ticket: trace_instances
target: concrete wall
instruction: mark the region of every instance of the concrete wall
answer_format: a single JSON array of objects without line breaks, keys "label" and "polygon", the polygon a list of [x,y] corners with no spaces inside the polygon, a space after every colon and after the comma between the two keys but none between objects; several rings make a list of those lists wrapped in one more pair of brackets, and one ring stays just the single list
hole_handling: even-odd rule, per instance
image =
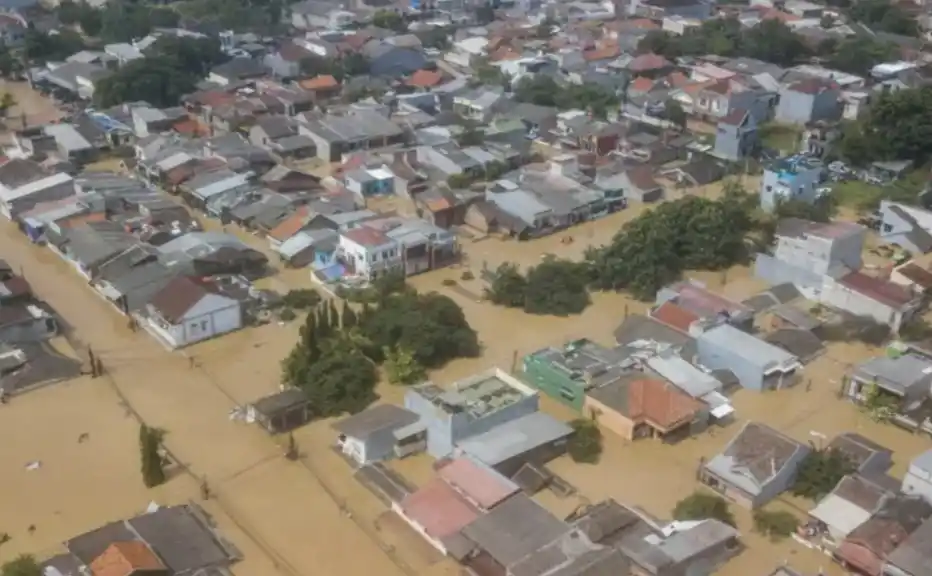
[{"label": "concrete wall", "polygon": [[155,331],[166,343],[175,348],[182,347],[226,333],[238,330],[242,327],[242,314],[239,302],[223,297],[211,294],[202,299],[200,303],[196,304],[177,324],[166,326],[150,320],[150,325]]},{"label": "concrete wall", "polygon": [[780,199],[805,201],[810,203],[815,201],[821,177],[821,168],[803,169],[793,175],[768,169],[764,171],[760,188],[761,202],[761,207],[768,211],[772,211]]},{"label": "concrete wall", "polygon": [[892,331],[897,332],[902,324],[909,318],[914,310],[901,311],[851,289],[829,277],[825,277],[823,287],[821,301],[826,304],[839,308],[853,314],[872,318],[878,322],[890,326]]},{"label": "concrete wall", "polygon": [[586,395],[583,413],[587,416],[596,420],[600,427],[610,431],[623,439],[629,440],[633,440],[634,423],[623,415],[594,398]]}]

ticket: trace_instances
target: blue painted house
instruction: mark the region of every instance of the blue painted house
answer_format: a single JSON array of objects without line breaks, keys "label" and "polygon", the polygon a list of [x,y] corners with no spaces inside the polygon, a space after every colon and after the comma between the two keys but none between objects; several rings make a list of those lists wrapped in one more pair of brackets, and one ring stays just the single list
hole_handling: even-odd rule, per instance
[{"label": "blue painted house", "polygon": [[773,211],[779,201],[796,200],[812,203],[819,197],[819,189],[823,176],[823,167],[821,162],[808,156],[798,154],[777,160],[765,169],[760,188],[761,206],[765,211]]}]

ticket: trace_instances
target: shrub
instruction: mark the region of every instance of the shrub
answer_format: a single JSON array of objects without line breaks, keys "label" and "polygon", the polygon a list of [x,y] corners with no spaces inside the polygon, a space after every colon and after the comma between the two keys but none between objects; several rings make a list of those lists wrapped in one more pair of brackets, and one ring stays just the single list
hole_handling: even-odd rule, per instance
[{"label": "shrub", "polygon": [[282,297],[283,306],[300,310],[315,307],[322,299],[315,289],[293,289]]},{"label": "shrub", "polygon": [[290,308],[283,308],[279,314],[279,316],[282,321],[289,322],[296,318],[296,313]]},{"label": "shrub", "polygon": [[449,278],[447,278],[442,280],[441,284],[444,286],[450,287],[451,286],[455,286],[457,283],[455,279]]},{"label": "shrub", "polygon": [[753,521],[755,531],[772,539],[776,540],[788,537],[794,533],[798,528],[799,522],[795,515],[786,511],[778,511],[756,510],[753,514]]},{"label": "shrub", "polygon": [[592,420],[581,418],[572,421],[570,424],[574,431],[568,445],[568,452],[574,462],[581,463],[594,464],[599,461],[602,451],[602,436],[601,431],[596,423]]},{"label": "shrub", "polygon": [[725,499],[717,495],[697,491],[677,503],[672,514],[675,520],[694,520],[715,519],[735,527],[734,518]]},{"label": "shrub", "polygon": [[469,270],[467,270],[461,274],[461,280],[466,281],[470,281],[475,279],[475,278],[474,274]]},{"label": "shrub", "polygon": [[166,481],[166,477],[163,467],[162,458],[160,452],[160,447],[164,432],[157,428],[153,428],[142,424],[140,428],[139,437],[141,461],[141,471],[144,484],[148,489],[162,484]]}]

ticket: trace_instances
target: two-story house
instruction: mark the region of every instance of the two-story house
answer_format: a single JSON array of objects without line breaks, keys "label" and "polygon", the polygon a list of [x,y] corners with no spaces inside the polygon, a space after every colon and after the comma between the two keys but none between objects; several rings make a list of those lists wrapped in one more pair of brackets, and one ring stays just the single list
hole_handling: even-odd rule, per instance
[{"label": "two-story house", "polygon": [[861,254],[867,229],[856,224],[842,222],[826,223],[817,223],[794,218],[779,221],[775,234],[776,244],[772,254],[758,254],[755,263],[755,275],[774,285],[790,282],[811,299],[823,288],[823,277],[828,276],[834,277],[844,275],[847,271],[860,269],[862,263]]},{"label": "two-story house", "polygon": [[776,112],[776,120],[783,123],[803,125],[822,120],[836,120],[840,118],[843,108],[841,101],[841,89],[835,81],[818,78],[806,78],[789,83],[780,89],[780,97]]},{"label": "two-story house", "polygon": [[708,81],[684,86],[671,96],[681,103],[687,112],[712,119],[719,119],[725,117],[739,109],[748,111],[758,123],[770,118],[777,95],[753,79],[736,76]]},{"label": "two-story house", "polygon": [[885,243],[896,244],[915,254],[923,254],[932,251],[932,212],[916,207],[889,201],[883,199],[878,210],[881,220],[878,232]]},{"label": "two-story house", "polygon": [[720,119],[716,127],[715,148],[716,155],[729,160],[736,161],[752,155],[756,152],[760,144],[757,122],[748,110],[742,109],[736,109]]},{"label": "two-story house", "polygon": [[772,212],[779,202],[793,200],[814,203],[819,196],[819,188],[824,173],[822,163],[804,155],[797,154],[774,161],[765,169],[761,183],[760,195],[761,206],[765,211]]},{"label": "two-story house", "polygon": [[379,230],[364,225],[341,232],[338,245],[339,258],[347,268],[347,275],[373,280],[379,277],[402,269],[403,263],[402,248],[398,242]]},{"label": "two-story house", "polygon": [[539,407],[539,399],[536,391],[500,369],[494,368],[459,381],[446,388],[429,382],[410,388],[405,395],[404,405],[406,409],[419,415],[427,431],[427,451],[432,457],[441,458],[451,455],[458,443],[469,438],[489,431],[496,427],[537,412]]},{"label": "two-story house", "polygon": [[300,134],[310,137],[314,142],[318,157],[328,162],[340,162],[343,154],[356,151],[384,147],[405,142],[405,133],[403,129],[375,110],[357,109],[343,115],[305,116],[298,129]]},{"label": "two-story house", "polygon": [[468,120],[485,123],[491,120],[494,115],[502,109],[506,102],[503,90],[482,87],[454,95],[453,100],[453,111]]}]

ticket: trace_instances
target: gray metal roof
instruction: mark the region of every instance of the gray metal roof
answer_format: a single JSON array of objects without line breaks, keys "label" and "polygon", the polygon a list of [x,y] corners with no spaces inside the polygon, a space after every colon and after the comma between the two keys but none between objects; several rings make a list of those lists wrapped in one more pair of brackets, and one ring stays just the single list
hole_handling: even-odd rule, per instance
[{"label": "gray metal roof", "polygon": [[887,564],[894,566],[907,574],[918,576],[932,574],[932,518],[928,519],[917,529],[898,547],[887,558]]},{"label": "gray metal roof", "polygon": [[704,341],[725,349],[740,352],[743,359],[752,362],[763,370],[767,370],[781,366],[786,367],[798,361],[796,357],[784,350],[728,324],[721,324],[700,334],[697,339],[700,343]]},{"label": "gray metal roof", "polygon": [[419,420],[418,415],[403,408],[390,404],[381,404],[332,424],[332,428],[339,433],[353,438],[364,439],[377,432],[390,431],[409,425]]},{"label": "gray metal roof", "polygon": [[911,462],[911,466],[927,471],[932,475],[932,448],[915,457]]},{"label": "gray metal roof", "polygon": [[738,536],[737,530],[715,519],[708,519],[695,524],[689,523],[681,529],[676,529],[677,522],[666,530],[673,530],[669,535],[665,533],[653,534],[644,537],[640,534],[633,534],[622,541],[621,549],[638,564],[648,568],[654,573],[665,573],[664,569],[671,569],[676,566],[681,565],[711,549],[717,547]]},{"label": "gray metal roof", "polygon": [[557,518],[524,494],[517,494],[501,503],[485,515],[480,517],[464,528],[461,533],[491,555],[495,560],[505,567],[509,567],[550,544],[571,530],[569,526]]},{"label": "gray metal roof", "polygon": [[46,134],[53,137],[58,145],[67,152],[74,152],[92,149],[93,145],[87,139],[83,137],[73,125],[65,123],[47,125],[43,129]]},{"label": "gray metal roof", "polygon": [[903,395],[915,387],[929,388],[932,381],[932,361],[920,355],[910,353],[894,358],[883,356],[873,358],[857,366],[851,376],[865,382],[875,382],[880,386],[889,391]]},{"label": "gray metal roof", "polygon": [[67,240],[67,252],[75,260],[87,266],[92,266],[110,258],[139,243],[139,240],[127,232],[116,223],[107,221],[103,222],[90,222],[66,230],[64,235]]},{"label": "gray metal roof", "polygon": [[496,427],[486,432],[469,438],[460,442],[459,447],[464,451],[490,466],[494,466],[541,446],[569,436],[573,429],[565,423],[543,412],[534,412]]},{"label": "gray metal roof", "polygon": [[127,523],[156,553],[174,574],[186,573],[205,568],[228,565],[233,559],[227,550],[222,547],[208,526],[194,514],[191,508],[183,505],[165,508],[130,519]]},{"label": "gray metal roof", "polygon": [[159,251],[165,255],[172,255],[181,254],[191,258],[200,258],[211,254],[221,248],[249,249],[250,248],[234,235],[220,232],[189,232],[158,247]]}]

